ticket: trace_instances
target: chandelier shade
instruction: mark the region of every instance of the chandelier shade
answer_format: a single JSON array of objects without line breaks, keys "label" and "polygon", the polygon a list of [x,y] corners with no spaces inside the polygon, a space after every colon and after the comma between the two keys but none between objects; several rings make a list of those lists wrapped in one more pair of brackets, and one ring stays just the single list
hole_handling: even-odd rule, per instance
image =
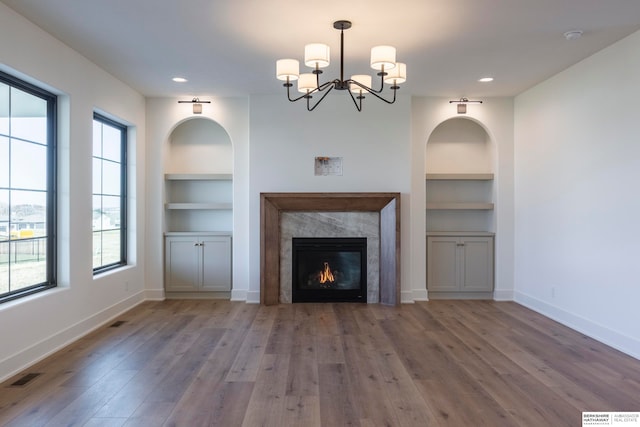
[{"label": "chandelier shade", "polygon": [[316,76],[311,73],[304,73],[300,75],[298,82],[298,91],[302,93],[308,93],[312,91],[316,88]]},{"label": "chandelier shade", "polygon": [[[299,73],[299,61],[294,59],[281,59],[276,62],[276,76],[278,80],[284,81],[283,85],[286,89],[288,101],[295,102],[301,100],[306,100],[307,110],[312,112],[332,90],[347,91],[358,111],[362,111],[362,101],[366,95],[370,95],[389,104],[395,103],[398,86],[406,81],[407,76],[405,63],[396,62],[396,47],[385,45],[376,46],[371,49],[370,65],[379,78],[379,88],[372,88],[372,75],[360,74],[354,75],[349,79],[344,79],[344,30],[351,28],[351,21],[341,20],[333,22],[333,27],[340,31],[340,74],[338,78],[321,83],[320,78],[324,68],[330,66],[330,46],[320,43],[312,43],[305,45],[304,54],[304,64],[312,69],[310,73]],[[294,80],[298,80],[297,89],[302,95],[291,98],[291,88]],[[389,99],[381,95],[387,83],[393,96]],[[315,102],[311,102],[315,94],[319,97]]]},{"label": "chandelier shade", "polygon": [[330,48],[328,45],[319,43],[314,43],[305,45],[305,65],[309,67],[313,67],[322,68],[327,67],[330,63]]},{"label": "chandelier shade", "polygon": [[294,59],[279,59],[276,64],[277,72],[276,70],[277,79],[287,81],[293,81],[298,79],[299,75],[299,61]]},{"label": "chandelier shade", "polygon": [[371,49],[371,59],[370,64],[372,69],[379,70],[389,70],[395,67],[396,61],[396,49],[391,46],[376,46]]},{"label": "chandelier shade", "polygon": [[407,75],[406,74],[406,64],[404,63],[397,62],[395,67],[387,72],[387,74],[384,78],[385,83],[395,85],[405,83]]}]

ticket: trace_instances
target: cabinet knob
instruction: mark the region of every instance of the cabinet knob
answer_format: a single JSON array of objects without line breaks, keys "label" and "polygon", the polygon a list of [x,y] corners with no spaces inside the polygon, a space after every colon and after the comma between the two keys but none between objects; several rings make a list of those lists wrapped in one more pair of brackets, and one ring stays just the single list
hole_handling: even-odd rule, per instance
[{"label": "cabinet knob", "polygon": [[457,243],[457,246],[463,246],[466,244],[462,243]]}]

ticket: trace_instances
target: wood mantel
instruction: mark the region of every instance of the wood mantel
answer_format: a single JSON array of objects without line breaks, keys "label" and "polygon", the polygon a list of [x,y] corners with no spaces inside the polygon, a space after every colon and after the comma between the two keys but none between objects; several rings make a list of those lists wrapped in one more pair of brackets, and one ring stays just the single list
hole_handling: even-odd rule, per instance
[{"label": "wood mantel", "polygon": [[279,305],[280,285],[280,213],[285,211],[324,212],[342,212],[369,211],[380,212],[380,303],[388,305],[397,305],[400,301],[400,193],[261,193],[261,235],[260,239],[261,305]]}]

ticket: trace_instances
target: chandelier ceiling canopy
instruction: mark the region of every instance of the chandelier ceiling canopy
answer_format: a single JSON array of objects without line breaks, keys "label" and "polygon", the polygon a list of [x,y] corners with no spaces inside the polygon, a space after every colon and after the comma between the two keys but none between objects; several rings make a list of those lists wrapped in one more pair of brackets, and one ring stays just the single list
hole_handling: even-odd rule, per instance
[{"label": "chandelier ceiling canopy", "polygon": [[[333,89],[342,91],[347,90],[358,111],[362,111],[362,101],[368,93],[389,104],[393,104],[396,99],[396,93],[400,84],[406,81],[406,64],[396,61],[396,49],[391,46],[376,46],[371,49],[370,67],[376,71],[380,81],[379,89],[372,88],[372,76],[367,74],[352,75],[349,79],[344,79],[344,31],[352,27],[351,21],[340,20],[333,23],[333,27],[340,31],[340,77],[323,83],[319,82],[322,69],[330,65],[330,49],[328,45],[320,43],[306,44],[305,49],[304,64],[313,70],[309,73],[299,74],[299,61],[295,59],[279,59],[276,64],[276,78],[286,82],[282,85],[287,88],[288,101],[295,102],[305,98],[308,112],[314,110]],[[380,94],[384,91],[385,82],[393,92],[391,99],[387,99]],[[300,96],[292,98],[290,89],[296,79]],[[311,100],[316,93],[320,97],[314,104]]]}]

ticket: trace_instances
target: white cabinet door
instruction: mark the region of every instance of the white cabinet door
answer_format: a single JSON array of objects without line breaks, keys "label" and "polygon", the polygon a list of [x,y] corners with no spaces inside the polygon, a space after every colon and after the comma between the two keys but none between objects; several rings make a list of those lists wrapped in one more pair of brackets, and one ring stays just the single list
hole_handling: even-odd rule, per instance
[{"label": "white cabinet door", "polygon": [[488,292],[493,290],[493,239],[489,237],[464,237],[461,242],[463,244],[461,252],[462,256],[461,265],[461,275],[460,282],[462,291],[473,292]]},{"label": "white cabinet door", "polygon": [[466,236],[456,235],[454,236],[431,236],[427,238],[427,288],[429,292],[465,293],[489,292],[493,291],[493,237],[485,236]]},{"label": "white cabinet door", "polygon": [[229,291],[231,288],[231,238],[227,236],[211,236],[202,238],[202,288],[206,291]]},{"label": "white cabinet door", "polygon": [[458,252],[457,248],[458,240],[456,237],[429,237],[427,251],[427,269],[428,275],[427,282],[429,291],[455,291],[459,289],[458,280]]},{"label": "white cabinet door", "polygon": [[166,271],[165,278],[167,291],[193,291],[198,290],[200,280],[199,265],[199,255],[201,251],[196,237],[168,237],[166,240],[165,249],[166,263],[165,261]]},{"label": "white cabinet door", "polygon": [[166,291],[171,292],[198,292],[231,291],[231,236],[171,236],[166,238],[165,247],[166,256],[165,271]]}]

